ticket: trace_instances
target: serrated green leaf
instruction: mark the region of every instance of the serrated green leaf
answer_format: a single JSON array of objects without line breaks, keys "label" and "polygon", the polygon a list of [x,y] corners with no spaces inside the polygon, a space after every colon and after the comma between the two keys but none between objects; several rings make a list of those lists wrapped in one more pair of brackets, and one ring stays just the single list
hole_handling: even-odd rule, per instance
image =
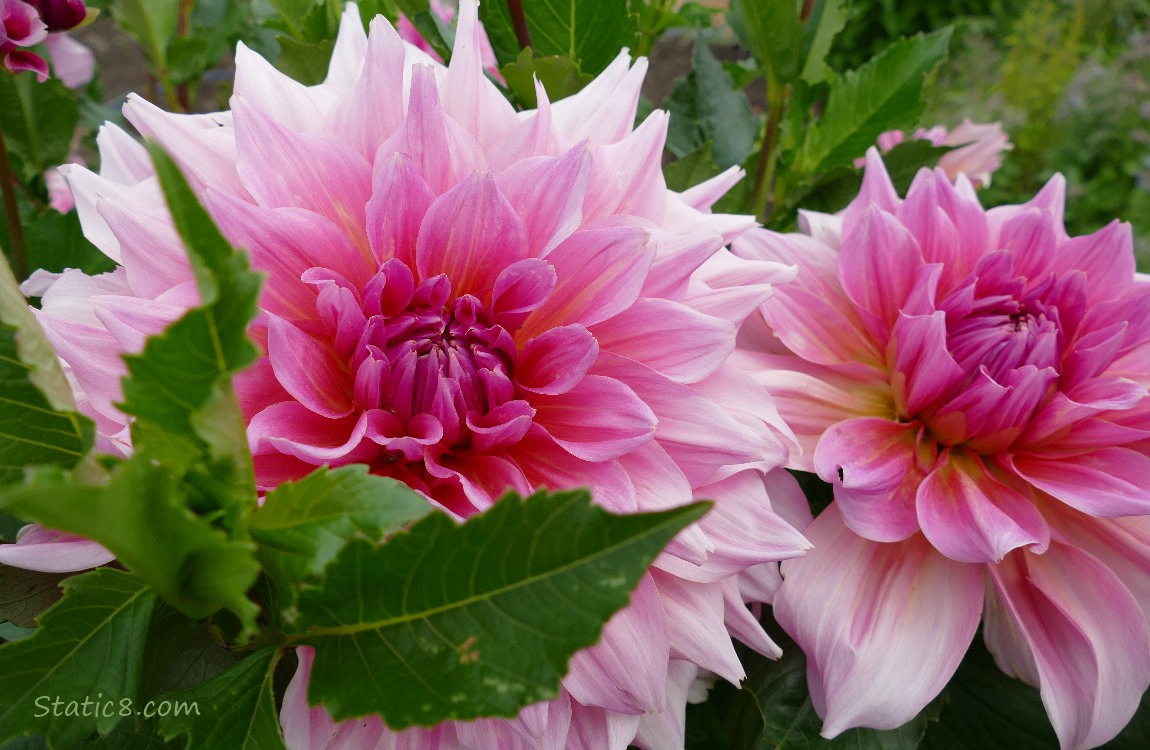
[{"label": "serrated green leaf", "polygon": [[[559,56],[573,60],[582,73],[593,77],[603,70],[618,54],[620,49],[630,43],[636,32],[637,17],[629,13],[626,0],[522,0],[522,6],[535,55],[539,57]],[[480,16],[500,64],[505,65],[516,61],[521,51],[505,2],[487,2],[480,5]]]},{"label": "serrated green leaf", "polygon": [[760,127],[760,118],[753,114],[746,94],[734,89],[731,79],[701,37],[695,43],[694,68],[689,75],[676,81],[673,92],[666,105],[670,118],[666,146],[677,157],[682,158],[710,143],[713,158],[720,170],[743,162],[755,149],[755,143]]},{"label": "serrated green leaf", "polygon": [[700,503],[659,513],[615,516],[591,504],[589,494],[583,490],[551,494],[539,493],[524,501],[511,494],[484,513],[459,526],[444,514],[433,514],[379,547],[361,539],[350,542],[327,568],[323,585],[303,588],[297,601],[300,614],[291,631],[317,650],[307,695],[312,703],[321,702],[336,719],[378,712],[393,729],[487,716],[512,716],[525,705],[555,696],[572,653],[595,642],[605,621],[625,603],[649,564],[675,533],[701,516],[708,506]]},{"label": "serrated green leaf", "polygon": [[0,486],[20,481],[25,466],[50,464],[66,468],[74,467],[90,449],[94,436],[94,426],[90,420],[75,412],[71,391],[52,348],[30,310],[5,261],[0,257]]},{"label": "serrated green leaf", "polygon": [[531,49],[524,49],[514,63],[503,66],[500,70],[509,88],[522,103],[529,108],[537,107],[537,98],[534,83],[535,77],[542,83],[550,101],[557,101],[578,92],[592,80],[592,76],[581,73],[577,64],[570,59],[562,56],[534,57]]},{"label": "serrated green leaf", "polygon": [[114,270],[115,264],[84,236],[76,210],[63,214],[51,209],[42,211],[27,219],[24,225],[29,267],[59,272],[67,268],[75,268],[90,276]]},{"label": "serrated green leaf", "polygon": [[10,622],[20,627],[34,627],[36,618],[61,598],[60,584],[72,574],[45,573],[0,565],[0,620]]},{"label": "serrated green leaf", "polygon": [[149,629],[146,647],[146,665],[140,692],[145,699],[155,699],[161,695],[205,682],[218,676],[236,663],[239,654],[225,647],[207,630],[206,623],[195,623],[189,617],[167,604],[161,603],[157,609]]},{"label": "serrated green leaf", "polygon": [[983,750],[987,748],[1009,748],[1013,750],[1048,750],[1059,745],[1037,690],[1001,672],[986,649],[981,638],[976,639],[942,695],[941,711],[937,723],[930,726],[920,746],[920,750]]},{"label": "serrated green leaf", "polygon": [[188,736],[187,750],[286,750],[276,710],[276,699],[273,689],[274,669],[281,653],[275,648],[264,648],[250,655],[210,681],[164,696],[162,700],[169,701],[175,706],[182,704],[190,709],[178,717],[174,712],[159,719],[160,733],[169,740],[184,734]]},{"label": "serrated green leaf", "polygon": [[88,716],[55,716],[54,700],[62,701],[59,713],[67,713],[68,702],[137,699],[142,671],[143,652],[141,648],[157,599],[142,580],[120,570],[103,569],[67,580],[64,598],[42,616],[39,630],[31,637],[0,646],[0,707],[0,742],[23,734],[44,733],[53,747],[69,747],[95,730],[110,731],[122,719],[118,714],[110,717],[90,709]]},{"label": "serrated green leaf", "polygon": [[946,55],[952,30],[948,28],[933,33],[897,41],[857,70],[847,73],[832,82],[826,106],[822,116],[810,129],[802,145],[795,171],[802,175],[810,175],[847,163],[863,154],[882,132],[915,123],[923,108],[921,94],[924,78]]},{"label": "serrated green leaf", "polygon": [[798,75],[803,41],[803,28],[798,13],[798,6],[795,0],[731,0],[731,23],[754,56],[771,69],[776,80],[783,84],[788,83]]},{"label": "serrated green leaf", "polygon": [[177,481],[168,470],[139,454],[113,468],[106,485],[81,485],[67,482],[60,476],[47,476],[26,486],[13,486],[0,490],[0,505],[48,527],[83,536],[103,544],[124,564],[171,603],[192,617],[205,617],[226,606],[234,610],[247,623],[253,622],[258,609],[244,595],[255,581],[259,568],[254,556],[254,543],[232,539],[187,508],[186,486]]},{"label": "serrated green leaf", "polygon": [[40,84],[32,75],[2,75],[0,79],[0,100],[5,104],[0,109],[0,125],[7,148],[15,160],[24,181],[30,181],[42,175],[46,170],[66,161],[79,117],[79,106],[76,94],[54,77]]},{"label": "serrated green leaf", "polygon": [[816,0],[805,29],[802,57],[803,62],[800,77],[809,84],[817,84],[827,79],[833,72],[826,64],[826,58],[835,37],[845,25],[849,12],[848,4],[842,0]]},{"label": "serrated green leaf", "polygon": [[668,189],[679,192],[696,185],[720,173],[720,169],[711,156],[711,143],[706,143],[699,149],[668,165],[664,169],[664,175]]},{"label": "serrated green leaf", "polygon": [[885,167],[899,195],[905,194],[914,178],[922,168],[934,168],[944,155],[953,150],[953,147],[943,146],[935,146],[928,140],[911,139],[897,145],[882,155]]},{"label": "serrated green leaf", "polygon": [[145,730],[141,731],[125,724],[118,727],[109,734],[95,737],[79,744],[69,750],[186,750],[182,745],[174,742],[169,743]]},{"label": "serrated green leaf", "polygon": [[277,35],[276,40],[282,51],[276,62],[276,67],[290,77],[306,85],[314,85],[320,83],[325,79],[334,47],[334,39],[317,42],[302,42],[285,35]]},{"label": "serrated green leaf", "polygon": [[201,307],[194,308],[160,334],[148,339],[141,354],[124,356],[130,376],[123,383],[124,402],[118,406],[126,413],[136,417],[132,429],[134,453],[157,460],[180,473],[193,472],[193,482],[207,495],[208,507],[223,513],[223,525],[229,532],[242,536],[241,517],[255,506],[254,476],[242,417],[230,377],[256,359],[256,349],[246,335],[247,323],[256,315],[261,276],[249,270],[247,255],[231,247],[205,212],[171,158],[156,144],[148,145],[176,227],[187,248],[201,298]]},{"label": "serrated green leaf", "polygon": [[250,535],[259,544],[258,557],[271,582],[277,606],[282,612],[294,603],[297,586],[310,578],[318,578],[343,547],[355,536],[379,543],[404,526],[428,514],[432,506],[421,496],[397,480],[368,474],[366,465],[352,465],[333,470],[321,468],[301,480],[282,484],[268,494],[259,512],[252,515],[249,524]]},{"label": "serrated green leaf", "polygon": [[180,0],[112,0],[109,8],[117,24],[139,41],[152,62],[158,67],[163,68],[167,66],[167,55],[168,45],[176,34],[178,25]]}]

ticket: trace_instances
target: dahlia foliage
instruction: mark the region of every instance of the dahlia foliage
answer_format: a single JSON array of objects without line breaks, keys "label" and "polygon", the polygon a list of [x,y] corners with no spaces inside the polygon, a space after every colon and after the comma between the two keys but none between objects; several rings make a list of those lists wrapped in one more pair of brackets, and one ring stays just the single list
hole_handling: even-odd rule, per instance
[{"label": "dahlia foliage", "polygon": [[[1001,123],[913,130],[929,74],[947,54],[949,30],[899,40],[851,73],[830,70],[831,41],[848,18],[844,3],[735,0],[720,30],[751,53],[738,66],[721,66],[699,35],[692,74],[676,82],[665,111],[642,102],[649,48],[670,27],[713,22],[700,8],[590,0],[421,0],[245,4],[108,2],[113,20],[142,45],[155,91],[127,96],[120,125],[87,126],[100,104],[89,51],[62,33],[95,16],[81,2],[0,0],[0,185],[5,209],[0,314],[0,674],[0,743],[42,741],[50,748],[135,745],[278,750],[672,750],[825,745],[831,737],[864,749],[988,741],[975,728],[1001,707],[993,744],[1097,748],[1122,733],[1150,684],[1150,406],[1150,288],[1136,272],[1129,224],[1071,238],[1063,225],[1064,179],[1057,175],[1029,202],[984,209],[979,196],[1012,147]],[[234,41],[234,81],[213,109],[201,88]],[[769,85],[764,108],[752,107],[742,86],[759,76]],[[998,670],[980,667],[978,631]]]}]

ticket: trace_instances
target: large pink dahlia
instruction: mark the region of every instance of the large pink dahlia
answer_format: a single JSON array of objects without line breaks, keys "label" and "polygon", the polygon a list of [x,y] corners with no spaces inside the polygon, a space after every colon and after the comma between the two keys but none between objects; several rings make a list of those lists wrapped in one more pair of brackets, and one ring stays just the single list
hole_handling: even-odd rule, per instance
[{"label": "large pink dahlia", "polygon": [[[801,514],[802,496],[780,465],[787,453],[774,405],[745,376],[718,368],[734,348],[737,327],[792,270],[780,264],[736,259],[722,245],[752,224],[748,218],[710,214],[709,207],[739,176],[733,172],[681,195],[667,191],[659,168],[668,118],[661,111],[632,128],[645,64],[622,55],[580,94],[560,102],[517,114],[482,73],[476,2],[463,2],[451,65],[445,68],[408,44],[380,17],[366,36],[355,9],[346,13],[327,80],[304,88],[241,46],[231,112],[199,116],[170,115],[135,97],[124,108],[129,121],[174,154],[226,235],[268,275],[260,315],[249,329],[264,355],[236,381],[260,485],[266,489],[322,466],[365,462],[378,474],[397,477],[458,518],[488,507],[506,490],[590,486],[597,502],[617,512],[662,508],[700,498],[715,498],[716,509],[673,542],[593,649],[575,655],[560,698],[528,709],[518,718],[395,733],[374,720],[335,724],[322,708],[307,708],[301,696],[312,656],[305,648],[282,718],[292,750],[341,747],[500,748],[680,748],[686,695],[700,668],[735,681],[743,677],[730,634],[769,655],[777,650],[745,607],[737,575],[806,549],[806,541],[772,510],[772,504]],[[110,125],[101,132],[101,174],[73,166],[67,173],[86,235],[121,266],[109,274],[90,278],[76,271],[33,277],[24,290],[43,295],[39,317],[64,361],[82,410],[97,421],[104,450],[131,451],[127,421],[118,408],[123,352],[133,351],[198,300],[194,281],[142,148]],[[93,544],[34,528],[27,543],[0,548],[0,561],[21,565],[24,554],[90,565]]]},{"label": "large pink dahlia", "polygon": [[834,485],[834,501],[806,530],[814,551],[783,566],[784,582],[774,604],[776,618],[808,654],[810,689],[828,737],[854,726],[894,727],[914,717],[948,682],[982,621],[985,641],[1001,669],[1038,687],[1063,748],[1095,747],[1113,737],[1131,717],[1150,678],[1150,488],[1150,398],[1150,287],[1135,275],[1130,228],[1117,222],[1089,236],[1068,238],[1062,223],[1064,182],[1057,176],[1029,203],[983,210],[965,176],[952,184],[944,172],[920,172],[904,199],[899,199],[876,152],[871,149],[862,193],[838,216],[808,215],[808,236],[751,231],[733,245],[741,257],[796,264],[799,275],[762,306],[761,318],[745,325],[733,361],[770,392],[805,450],[791,454],[790,466],[815,472]]}]

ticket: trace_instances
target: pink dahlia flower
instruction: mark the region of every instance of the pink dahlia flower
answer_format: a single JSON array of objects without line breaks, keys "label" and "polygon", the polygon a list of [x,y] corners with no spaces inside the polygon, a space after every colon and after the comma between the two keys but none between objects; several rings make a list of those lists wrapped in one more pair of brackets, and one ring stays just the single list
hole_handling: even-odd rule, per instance
[{"label": "pink dahlia flower", "polygon": [[[910,135],[910,139],[930,141],[934,146],[950,146],[955,148],[940,158],[938,165],[953,182],[962,173],[977,187],[990,185],[992,175],[1002,164],[1002,154],[1013,147],[999,122],[981,124],[965,119],[956,127],[949,131],[941,125],[926,129],[918,129]],[[907,137],[901,129],[883,132],[876,141],[879,149],[885,152],[904,142]],[[865,160],[859,159],[855,166],[862,166]]]},{"label": "pink dahlia flower", "polygon": [[9,72],[18,73],[27,70],[33,71],[41,82],[45,81],[49,75],[47,63],[38,55],[23,48],[34,46],[44,40],[47,34],[47,26],[41,18],[35,7],[21,0],[0,0],[0,60]]},{"label": "pink dahlia flower", "polygon": [[1130,226],[1116,222],[1092,235],[1070,238],[1062,226],[1064,182],[1058,175],[1029,203],[983,210],[967,178],[923,170],[900,200],[875,149],[870,150],[862,192],[840,216],[806,215],[808,236],[749,231],[732,246],[743,258],[796,264],[799,275],[762,306],[760,319],[746,323],[733,362],[770,392],[803,447],[788,463],[833,483],[835,501],[805,530],[814,551],[782,566],[784,581],[774,603],[775,617],[808,654],[809,688],[828,737],[854,726],[889,728],[905,723],[938,694],[953,674],[982,620],[985,642],[1003,671],[1037,686],[1063,748],[1092,748],[1112,738],[1129,720],[1150,680],[1150,488],[1150,398],[1150,287],[1135,275]]},{"label": "pink dahlia flower", "polygon": [[[722,245],[752,225],[750,218],[711,214],[708,207],[740,176],[734,171],[679,195],[666,190],[660,166],[668,116],[660,111],[633,128],[644,64],[621,56],[577,96],[551,105],[540,88],[540,109],[517,114],[483,74],[476,6],[463,2],[451,65],[446,69],[409,44],[381,17],[366,35],[354,8],[345,15],[326,82],[310,89],[289,79],[241,46],[231,112],[174,116],[132,97],[124,109],[129,122],[173,153],[226,235],[267,275],[260,315],[249,328],[263,355],[236,383],[260,488],[270,488],[320,467],[366,462],[376,473],[400,479],[460,519],[492,505],[505,491],[590,486],[598,504],[619,512],[664,508],[699,498],[715,498],[715,509],[676,539],[641,582],[630,604],[607,624],[600,644],[574,656],[559,699],[527,709],[519,718],[396,733],[371,720],[339,724],[301,700],[311,656],[306,650],[281,717],[292,750],[342,747],[499,748],[680,748],[687,688],[700,668],[737,682],[743,675],[730,635],[769,655],[778,652],[746,608],[738,576],[804,551],[807,542],[771,508],[801,518],[804,499],[781,465],[788,451],[774,404],[744,375],[719,368],[734,348],[737,327],[793,270],[783,264],[736,259]],[[82,411],[97,421],[100,448],[125,455],[131,449],[127,418],[118,410],[123,352],[132,352],[198,301],[195,283],[142,147],[109,125],[100,132],[101,174],[65,166],[86,235],[121,267],[94,278],[75,271],[31,277],[24,291],[43,296],[39,317],[61,357]],[[81,568],[100,550],[88,541],[46,536]],[[27,543],[0,547],[0,560],[17,565],[38,551],[31,533]],[[371,729],[376,740],[340,744]]]}]

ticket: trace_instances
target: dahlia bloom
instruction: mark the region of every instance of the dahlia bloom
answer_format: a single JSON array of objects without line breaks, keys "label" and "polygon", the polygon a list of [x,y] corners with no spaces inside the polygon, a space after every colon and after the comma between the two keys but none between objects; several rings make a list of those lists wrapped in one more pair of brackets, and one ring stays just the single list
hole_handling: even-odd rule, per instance
[{"label": "dahlia bloom", "polygon": [[1145,478],[1150,475],[1150,288],[1135,272],[1130,226],[1116,222],[1091,235],[1069,238],[1062,225],[1064,182],[1058,175],[1029,203],[983,210],[968,179],[923,170],[900,200],[875,149],[870,149],[862,192],[841,215],[805,215],[807,236],[750,231],[732,246],[744,258],[796,264],[799,277],[778,291],[743,328],[733,365],[751,374],[773,398],[803,447],[788,462],[834,484],[834,502],[804,530],[814,550],[782,566],[784,581],[773,603],[776,619],[807,653],[810,691],[828,737],[854,726],[889,728],[905,723],[937,695],[951,677],[982,621],[985,642],[1003,671],[1038,687],[1063,749],[1095,747],[1114,737],[1130,718],[1150,680],[1150,495]]},{"label": "dahlia bloom", "polygon": [[[506,491],[590,486],[597,503],[617,512],[662,509],[698,498],[716,499],[714,510],[674,540],[641,582],[629,605],[608,622],[599,645],[574,656],[559,699],[525,709],[519,717],[395,733],[371,718],[338,724],[302,699],[312,655],[305,648],[281,718],[292,750],[342,747],[499,748],[681,748],[687,688],[701,669],[737,682],[743,675],[730,635],[769,655],[778,651],[746,608],[738,576],[805,551],[807,541],[771,508],[800,519],[806,502],[781,465],[788,451],[774,404],[745,376],[719,367],[734,348],[737,327],[793,270],[783,264],[736,259],[722,245],[752,225],[750,218],[711,214],[709,208],[740,176],[735,170],[680,195],[666,190],[660,166],[668,116],[660,111],[633,128],[645,60],[632,65],[625,52],[579,95],[551,105],[540,87],[539,109],[517,114],[483,73],[476,2],[463,2],[450,68],[437,64],[377,17],[367,36],[354,8],[345,14],[327,80],[309,89],[285,77],[252,51],[240,47],[231,112],[189,116],[168,114],[133,96],[124,109],[130,123],[173,153],[224,233],[267,275],[260,314],[249,329],[263,356],[235,380],[260,488],[267,489],[321,467],[366,462],[376,474],[398,478],[459,519],[489,507]],[[81,410],[97,422],[99,448],[124,455],[131,451],[128,421],[119,409],[122,358],[199,301],[194,279],[143,149],[123,132],[107,125],[100,133],[101,173],[64,166],[86,235],[121,267],[93,278],[74,270],[30,277],[23,290],[43,297],[38,317],[57,348]],[[90,542],[33,528],[19,544],[0,547],[0,562],[89,565],[102,551]],[[44,556],[38,542],[53,543],[56,553]]]},{"label": "dahlia bloom", "polygon": [[[910,134],[910,139],[928,141],[935,146],[947,146],[956,147],[939,159],[938,165],[953,182],[962,173],[977,187],[990,185],[992,173],[1002,165],[1002,153],[1013,148],[1000,123],[974,123],[965,118],[958,126],[950,130],[940,125],[927,129],[919,129]],[[907,137],[903,130],[891,130],[878,135],[877,145],[883,153],[906,141]],[[864,160],[859,159],[856,166],[862,166]]]},{"label": "dahlia bloom", "polygon": [[0,59],[7,70],[13,73],[29,70],[35,73],[41,82],[47,79],[49,74],[46,62],[38,55],[25,49],[19,48],[33,46],[43,41],[47,33],[47,26],[40,17],[35,7],[21,0],[0,0]]}]

